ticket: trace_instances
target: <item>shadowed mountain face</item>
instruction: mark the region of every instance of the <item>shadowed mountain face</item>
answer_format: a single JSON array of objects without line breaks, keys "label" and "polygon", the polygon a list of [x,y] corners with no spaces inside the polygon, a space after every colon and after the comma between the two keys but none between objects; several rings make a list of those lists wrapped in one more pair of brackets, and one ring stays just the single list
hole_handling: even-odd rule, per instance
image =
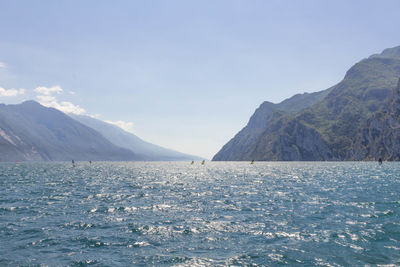
[{"label": "shadowed mountain face", "polygon": [[397,86],[393,91],[381,111],[375,113],[366,121],[358,134],[354,145],[355,147],[353,154],[349,155],[352,158],[356,160],[365,159],[376,159],[381,158],[384,160],[393,160],[400,161],[400,78]]},{"label": "shadowed mountain face", "polygon": [[[352,160],[371,159],[376,157],[377,153],[372,153],[369,148],[365,148],[363,153],[358,153],[355,149],[360,149],[359,134],[363,129],[367,128],[367,121],[376,114],[381,113],[382,109],[396,84],[400,74],[400,47],[395,47],[361,61],[353,66],[346,74],[344,79],[336,85],[326,90],[316,93],[293,97],[278,104],[265,102],[256,111],[245,128],[230,141],[214,156],[213,160]],[[395,158],[382,155],[382,157],[391,159]],[[370,140],[369,145],[375,143]]]},{"label": "shadowed mountain face", "polygon": [[55,109],[44,107],[33,101],[28,101],[17,105],[0,105],[0,161],[58,161],[83,160],[140,160],[141,158],[131,151],[126,149],[121,148],[113,144],[96,131],[72,119],[63,113]]},{"label": "shadowed mountain face", "polygon": [[141,139],[135,135],[127,132],[116,126],[87,116],[77,115],[69,115],[74,119],[89,127],[94,129],[100,133],[106,138],[114,144],[118,146],[126,148],[132,150],[143,158],[147,160],[158,161],[169,161],[192,160],[200,160],[201,158],[161,147],[147,142]]}]

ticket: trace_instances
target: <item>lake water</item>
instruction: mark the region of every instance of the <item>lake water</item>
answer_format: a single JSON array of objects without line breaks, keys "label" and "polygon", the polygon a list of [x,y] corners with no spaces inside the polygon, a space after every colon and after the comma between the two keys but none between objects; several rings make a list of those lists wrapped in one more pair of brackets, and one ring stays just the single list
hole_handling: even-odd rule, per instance
[{"label": "lake water", "polygon": [[95,162],[91,164],[78,162],[76,167],[72,168],[70,163],[0,163],[0,265],[101,266],[151,265],[160,266],[269,266],[284,265],[323,266],[400,265],[400,163],[384,163],[381,167],[375,162],[289,162],[280,163],[256,162],[253,166],[246,162],[207,162],[205,166],[185,162],[143,163],[121,163]]}]

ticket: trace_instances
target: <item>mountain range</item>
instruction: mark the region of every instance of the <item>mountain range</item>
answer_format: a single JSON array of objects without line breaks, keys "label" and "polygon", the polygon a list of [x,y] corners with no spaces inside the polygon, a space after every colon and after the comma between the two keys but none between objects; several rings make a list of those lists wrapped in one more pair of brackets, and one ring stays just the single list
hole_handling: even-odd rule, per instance
[{"label": "mountain range", "polygon": [[0,104],[0,161],[69,161],[73,160],[112,161],[175,160],[185,160],[200,159],[197,157],[170,150],[146,142],[134,135],[126,132],[116,126],[86,116],[69,116],[56,109],[45,107],[34,101],[28,101],[15,105],[8,105]]},{"label": "mountain range", "polygon": [[[400,46],[385,50],[362,60],[349,69],[341,82],[320,92],[298,94],[277,104],[265,101],[256,110],[245,127],[238,133],[212,158],[216,161],[277,160],[287,161],[344,160],[400,160]],[[87,116],[67,115],[58,110],[45,107],[34,101],[28,101],[15,105],[0,104],[0,161],[50,161],[93,160],[127,161],[148,160],[197,160],[201,158],[161,147],[145,141],[133,134],[129,133],[114,125]]]},{"label": "mountain range", "polygon": [[341,82],[325,90],[314,93],[307,93],[294,96],[278,104],[263,102],[251,117],[247,125],[238,133],[212,158],[216,161],[226,160],[273,160],[291,161],[318,160],[371,160],[381,158],[385,160],[395,160],[399,158],[400,148],[399,140],[400,134],[398,126],[400,122],[398,101],[399,97],[400,57],[400,46],[385,50],[360,61],[350,68]]}]

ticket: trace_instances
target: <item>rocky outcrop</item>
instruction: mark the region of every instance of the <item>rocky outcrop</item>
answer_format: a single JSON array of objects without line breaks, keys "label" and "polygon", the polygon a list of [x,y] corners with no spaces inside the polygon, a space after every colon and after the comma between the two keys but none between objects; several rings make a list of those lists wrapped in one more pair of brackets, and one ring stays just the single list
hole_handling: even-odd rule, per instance
[{"label": "rocky outcrop", "polygon": [[397,85],[397,86],[393,91],[386,104],[381,111],[377,112],[367,120],[359,135],[355,141],[354,149],[349,156],[351,159],[358,160],[368,159],[375,160],[381,158],[384,160],[400,160],[400,78]]},{"label": "rocky outcrop", "polygon": [[[272,135],[266,133],[262,135],[255,150],[252,154],[255,160],[273,160],[296,161],[303,161],[324,160],[332,158],[332,153],[328,145],[319,132],[299,121],[293,120],[273,134],[277,138],[271,139],[267,137]],[[270,154],[264,152],[266,147]],[[270,127],[273,128],[274,124]],[[267,131],[271,131],[269,128]]]}]

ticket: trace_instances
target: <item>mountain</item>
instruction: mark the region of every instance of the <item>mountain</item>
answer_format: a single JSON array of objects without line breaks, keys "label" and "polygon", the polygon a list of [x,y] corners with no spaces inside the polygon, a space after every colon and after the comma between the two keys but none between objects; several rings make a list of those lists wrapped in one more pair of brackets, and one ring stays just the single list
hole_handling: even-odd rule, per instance
[{"label": "mountain", "polygon": [[[400,76],[400,47],[385,50],[380,54],[373,55],[360,61],[348,70],[343,80],[336,85],[326,90],[315,93],[319,97],[309,98],[311,94],[303,96],[302,102],[298,102],[299,97],[293,97],[278,104],[261,105],[251,118],[247,126],[230,141],[214,156],[213,160],[362,160],[371,159],[376,157],[368,147],[364,147],[364,154],[357,151],[360,147],[360,132],[368,128],[368,121],[383,112],[382,108],[387,102]],[[282,106],[282,104],[290,100],[291,104]],[[370,140],[370,146],[377,140]]]},{"label": "mountain", "polygon": [[351,157],[356,160],[365,159],[376,159],[381,158],[384,160],[393,160],[400,161],[400,78],[397,85],[390,96],[381,111],[375,113],[367,120],[356,138],[354,153]]},{"label": "mountain", "polygon": [[120,128],[116,126],[94,118],[87,116],[79,115],[75,115],[71,114],[70,116],[74,119],[89,127],[94,129],[100,133],[115,145],[129,149],[142,157],[147,160],[156,161],[169,161],[192,160],[199,160],[202,158],[195,156],[186,154],[169,149],[164,148],[150,143],[145,141],[133,134],[125,131]]},{"label": "mountain", "polygon": [[268,120],[270,119],[272,114],[276,116],[276,115],[281,113],[284,114],[286,113],[293,114],[308,107],[324,98],[331,90],[333,88],[330,88],[320,92],[299,94],[298,94],[277,104],[266,101],[259,106],[251,117],[247,125],[219,151],[212,159],[216,161],[227,160],[250,160],[247,155],[254,146],[257,145],[258,139],[266,129]]},{"label": "mountain", "polygon": [[83,160],[108,160],[112,161],[121,160],[139,160],[143,159],[128,149],[121,148],[113,144],[96,131],[78,122],[61,112],[55,109],[45,107],[34,101],[26,101],[21,104],[15,105],[8,105],[0,104],[0,161],[58,161]]}]

